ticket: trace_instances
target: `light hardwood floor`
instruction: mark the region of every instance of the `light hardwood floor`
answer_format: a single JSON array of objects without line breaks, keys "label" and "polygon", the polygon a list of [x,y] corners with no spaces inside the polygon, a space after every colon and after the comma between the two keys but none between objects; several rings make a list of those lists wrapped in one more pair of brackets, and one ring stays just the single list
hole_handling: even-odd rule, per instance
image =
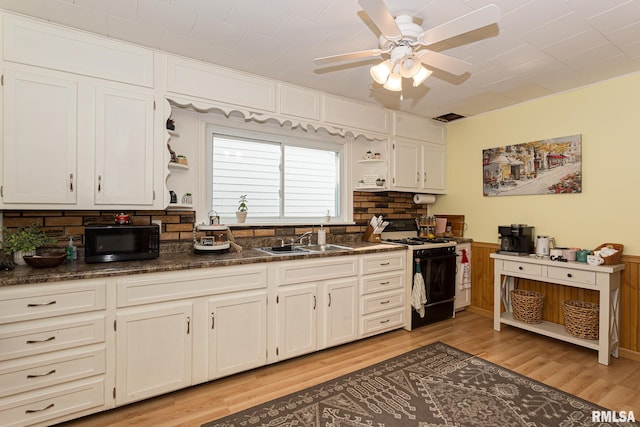
[{"label": "light hardwood floor", "polygon": [[610,409],[618,411],[634,411],[635,417],[640,419],[640,362],[622,358],[612,360],[612,365],[606,366],[597,363],[597,353],[591,350],[503,325],[502,332],[494,332],[491,319],[466,311],[457,314],[456,318],[423,327],[411,332],[401,330],[315,353],[218,380],[66,423],[65,427],[98,426],[195,426],[357,370],[430,343],[440,341],[534,379]]}]

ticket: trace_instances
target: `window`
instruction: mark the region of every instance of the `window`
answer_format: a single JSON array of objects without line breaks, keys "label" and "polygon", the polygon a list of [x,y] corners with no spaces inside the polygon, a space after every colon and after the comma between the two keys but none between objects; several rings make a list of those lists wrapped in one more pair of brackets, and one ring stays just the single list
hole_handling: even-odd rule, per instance
[{"label": "window", "polygon": [[341,194],[340,185],[342,170],[341,163],[344,145],[333,142],[300,139],[289,136],[258,133],[208,126],[209,151],[210,187],[209,193],[211,210],[215,210],[226,222],[235,222],[235,215],[241,195],[247,195],[250,223],[263,222],[315,222],[324,217],[329,210],[331,216],[340,217]]}]

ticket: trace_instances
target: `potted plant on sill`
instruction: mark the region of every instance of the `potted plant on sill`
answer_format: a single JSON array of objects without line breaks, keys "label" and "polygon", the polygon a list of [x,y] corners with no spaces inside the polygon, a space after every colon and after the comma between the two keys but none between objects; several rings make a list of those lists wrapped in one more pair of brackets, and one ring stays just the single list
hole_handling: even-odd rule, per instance
[{"label": "potted plant on sill", "polygon": [[15,263],[21,265],[25,265],[23,255],[34,255],[37,249],[42,247],[55,245],[57,240],[46,235],[35,223],[27,227],[21,226],[14,230],[3,227],[3,240],[2,245],[4,254],[13,254]]},{"label": "potted plant on sill", "polygon": [[239,223],[243,223],[246,221],[247,211],[248,213],[247,200],[247,195],[241,195],[240,197],[238,209],[237,208],[236,214],[237,222]]}]

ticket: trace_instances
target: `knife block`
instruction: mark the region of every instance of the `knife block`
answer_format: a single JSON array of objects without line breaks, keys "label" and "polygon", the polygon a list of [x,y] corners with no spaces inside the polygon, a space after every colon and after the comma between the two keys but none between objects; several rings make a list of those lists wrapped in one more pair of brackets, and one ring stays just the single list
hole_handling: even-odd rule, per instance
[{"label": "knife block", "polygon": [[375,243],[380,243],[381,241],[381,234],[377,233],[379,234],[374,233],[374,231],[373,227],[369,224],[362,237],[362,241],[370,242]]}]

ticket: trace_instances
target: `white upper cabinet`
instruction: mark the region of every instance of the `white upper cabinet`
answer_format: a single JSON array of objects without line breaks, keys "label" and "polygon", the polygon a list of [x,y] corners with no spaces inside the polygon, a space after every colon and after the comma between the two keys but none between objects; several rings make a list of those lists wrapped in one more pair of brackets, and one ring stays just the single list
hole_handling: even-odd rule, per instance
[{"label": "white upper cabinet", "polygon": [[388,111],[377,105],[373,104],[359,102],[327,94],[324,98],[325,99],[324,112],[324,120],[328,123],[361,129],[369,130],[385,134],[389,132],[389,122]]},{"label": "white upper cabinet", "polygon": [[400,191],[423,191],[436,194],[442,194],[446,193],[445,170],[445,145],[424,142],[397,137],[393,143],[392,170],[392,189]]},{"label": "white upper cabinet", "polygon": [[3,14],[4,22],[3,56],[5,61],[31,65],[125,83],[148,87],[154,87],[153,65],[154,55],[151,50],[99,36],[91,35],[83,32],[23,18],[13,15]]},{"label": "white upper cabinet", "polygon": [[4,69],[4,110],[2,195],[3,203],[36,203],[75,204],[77,196],[76,186],[77,174],[76,166],[77,144],[77,83],[73,80],[54,77],[48,75],[16,71],[9,69]]},{"label": "white upper cabinet", "polygon": [[321,94],[320,92],[283,83],[278,84],[279,106],[279,111],[284,114],[297,117],[318,121],[320,117]]},{"label": "white upper cabinet", "polygon": [[96,116],[95,199],[95,204],[120,205],[152,205],[154,201],[153,169],[154,161],[153,132],[154,100],[151,94],[140,91],[112,89],[103,87],[96,87]]},{"label": "white upper cabinet", "polygon": [[428,118],[400,112],[395,112],[395,135],[402,137],[441,144],[445,144],[445,126]]},{"label": "white upper cabinet", "polygon": [[276,111],[276,81],[217,66],[176,57],[168,55],[167,62],[167,90],[173,93],[236,105],[268,111]]}]

